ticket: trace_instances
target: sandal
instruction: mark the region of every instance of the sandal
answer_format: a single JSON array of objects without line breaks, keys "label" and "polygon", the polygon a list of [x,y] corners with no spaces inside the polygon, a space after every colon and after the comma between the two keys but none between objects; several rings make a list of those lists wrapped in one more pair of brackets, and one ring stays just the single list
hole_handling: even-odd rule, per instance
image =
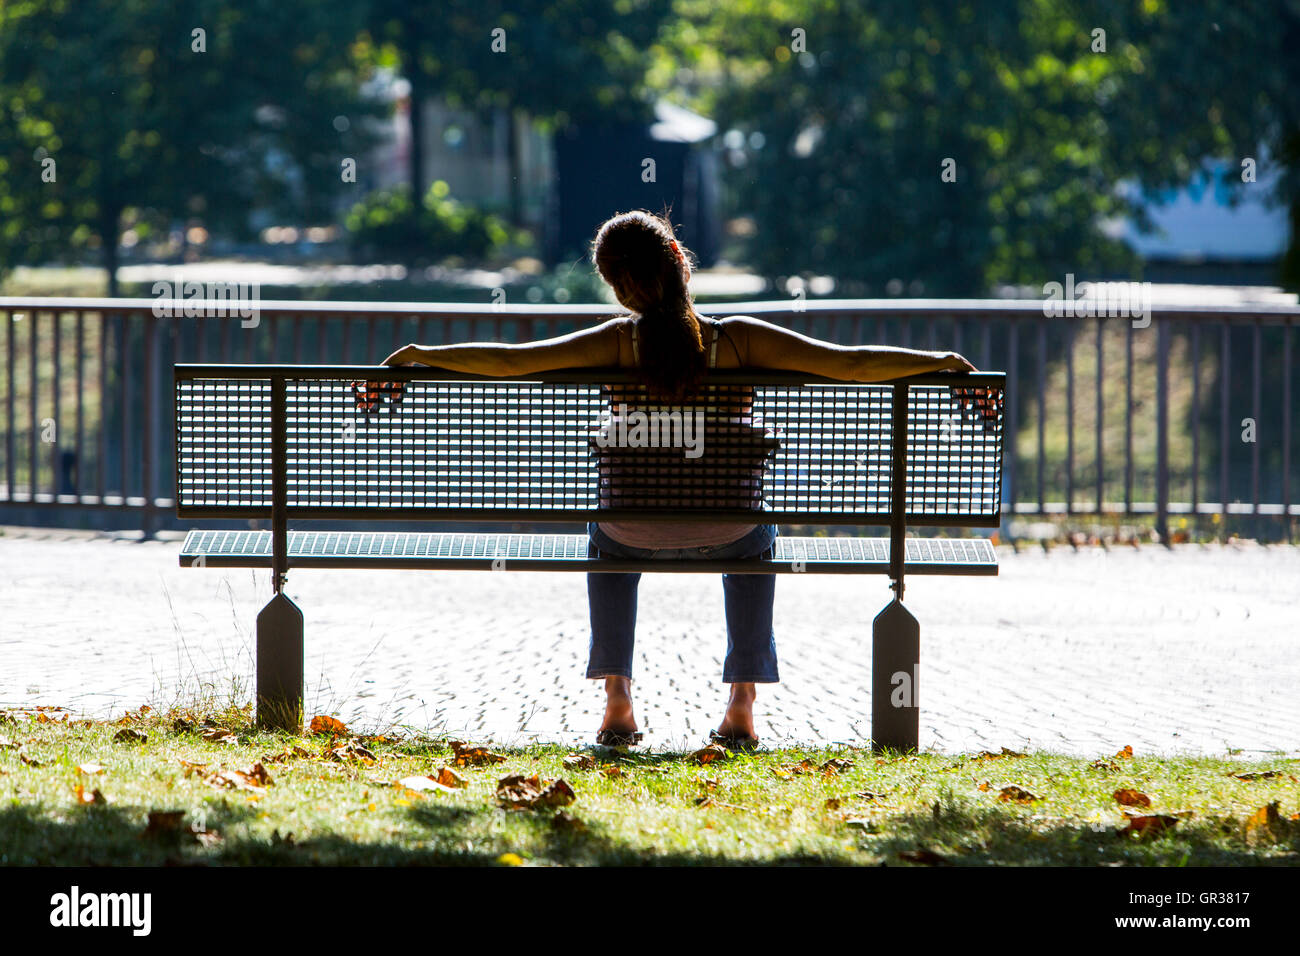
[{"label": "sandal", "polygon": [[729,736],[720,734],[715,730],[711,730],[709,735],[710,743],[720,745],[729,751],[752,752],[759,749],[760,743],[759,738],[747,736]]},{"label": "sandal", "polygon": [[620,732],[609,730],[603,730],[596,733],[596,745],[616,748],[637,746],[643,738],[643,733],[639,731],[625,732]]}]

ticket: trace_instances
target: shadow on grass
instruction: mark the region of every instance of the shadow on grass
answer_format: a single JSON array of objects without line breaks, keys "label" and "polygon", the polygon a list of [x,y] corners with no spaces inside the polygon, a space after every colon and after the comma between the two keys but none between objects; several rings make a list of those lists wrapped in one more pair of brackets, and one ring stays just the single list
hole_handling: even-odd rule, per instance
[{"label": "shadow on grass", "polygon": [[1187,818],[1162,835],[1146,838],[1120,834],[1120,827],[1112,822],[1096,826],[1061,820],[1050,824],[1010,815],[1006,810],[989,808],[941,807],[939,811],[892,815],[885,830],[864,836],[863,848],[890,865],[903,861],[898,854],[927,849],[939,853],[947,864],[962,866],[1248,866],[1300,866],[1300,832],[1280,841],[1249,846],[1234,824],[1210,818]]},{"label": "shadow on grass", "polygon": [[[720,854],[677,852],[647,854],[644,849],[614,837],[600,822],[587,820],[583,832],[557,829],[549,812],[504,811],[492,806],[468,807],[422,804],[408,810],[406,839],[428,844],[418,847],[355,839],[340,835],[323,835],[297,842],[290,838],[243,837],[225,833],[257,814],[253,808],[213,809],[206,819],[208,830],[224,835],[208,849],[182,834],[146,835],[140,821],[142,809],[118,806],[78,808],[69,814],[52,815],[39,805],[11,806],[0,811],[0,833],[5,834],[2,866],[303,866],[324,865],[387,866],[498,866],[500,855],[517,848],[533,861],[567,865],[723,866],[751,863]],[[852,865],[852,858],[791,855],[764,860],[766,865]],[[506,813],[524,827],[524,839],[506,844],[487,835]]]}]

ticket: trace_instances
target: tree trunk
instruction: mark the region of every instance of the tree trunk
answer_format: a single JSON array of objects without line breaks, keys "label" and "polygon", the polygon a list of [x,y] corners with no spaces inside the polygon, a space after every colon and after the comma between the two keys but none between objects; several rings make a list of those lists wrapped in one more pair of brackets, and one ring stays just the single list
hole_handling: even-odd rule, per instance
[{"label": "tree trunk", "polygon": [[122,210],[120,206],[112,205],[101,205],[102,211],[99,232],[103,250],[103,260],[107,275],[108,296],[113,299],[119,295],[119,287],[117,274],[119,263],[119,254],[118,250],[120,217]]},{"label": "tree trunk", "polygon": [[424,175],[424,127],[422,109],[425,96],[425,85],[420,63],[418,49],[413,39],[420,33],[414,24],[404,24],[403,37],[412,40],[402,48],[402,69],[410,85],[409,122],[410,140],[408,178],[412,191],[412,197],[418,208],[423,199],[427,187]]}]

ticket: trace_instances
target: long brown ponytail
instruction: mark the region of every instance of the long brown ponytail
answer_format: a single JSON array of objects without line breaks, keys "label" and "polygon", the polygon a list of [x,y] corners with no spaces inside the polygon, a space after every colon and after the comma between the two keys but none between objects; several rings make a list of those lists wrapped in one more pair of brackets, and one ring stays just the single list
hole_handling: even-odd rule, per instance
[{"label": "long brown ponytail", "polygon": [[647,385],[667,397],[678,398],[698,384],[706,370],[700,322],[692,304],[681,265],[671,244],[676,240],[669,220],[641,210],[616,215],[601,225],[593,243],[592,258],[603,279],[612,287],[618,300],[635,315],[639,344],[639,373]]}]

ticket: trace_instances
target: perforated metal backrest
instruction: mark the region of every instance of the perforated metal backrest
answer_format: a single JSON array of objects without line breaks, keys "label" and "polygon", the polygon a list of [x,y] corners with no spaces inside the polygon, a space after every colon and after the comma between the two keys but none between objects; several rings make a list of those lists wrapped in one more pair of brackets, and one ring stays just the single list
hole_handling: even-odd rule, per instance
[{"label": "perforated metal backrest", "polygon": [[[764,522],[882,524],[890,517],[894,385],[833,382],[770,372],[714,374],[700,393],[675,405],[656,403],[627,374],[582,370],[509,381],[458,376],[436,370],[265,366],[176,366],[177,503],[181,517],[268,516],[272,505],[272,379],[283,379],[286,445],[283,459],[288,515],[301,517],[547,520],[664,516],[752,522],[760,509]],[[942,376],[908,383],[907,506],[909,524],[995,525],[1000,518],[1002,413],[986,421],[962,408]],[[405,381],[401,402],[384,402],[371,414],[358,410],[351,382],[378,377]],[[960,377],[963,387],[978,385],[1001,394],[1001,374]]]}]

